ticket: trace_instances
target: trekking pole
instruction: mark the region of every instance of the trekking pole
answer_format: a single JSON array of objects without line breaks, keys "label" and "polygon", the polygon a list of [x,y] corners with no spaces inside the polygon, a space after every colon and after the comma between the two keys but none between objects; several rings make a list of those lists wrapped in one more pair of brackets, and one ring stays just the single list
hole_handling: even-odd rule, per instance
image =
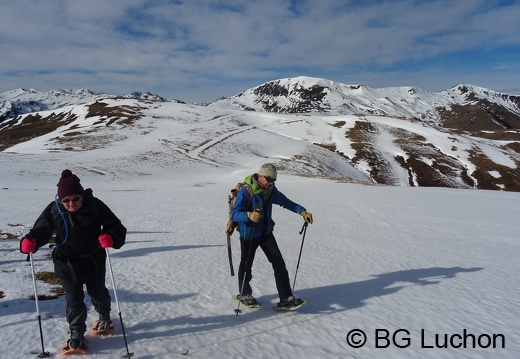
[{"label": "trekking pole", "polygon": [[[228,257],[230,268],[231,277],[235,275],[234,270],[232,259],[231,239],[231,234],[230,231],[232,230],[228,227],[226,231],[227,235],[227,245]],[[229,220],[233,219],[232,218],[231,211],[231,195],[228,195],[228,200],[229,216]]]},{"label": "trekking pole", "polygon": [[30,261],[32,274],[33,284],[34,293],[36,306],[37,315],[39,326],[40,337],[41,341],[42,351],[38,356],[40,358],[45,358],[50,356],[50,352],[45,352],[43,336],[41,321],[41,318],[39,309],[38,296],[36,284],[36,278],[34,266],[32,253],[29,253],[29,257]]},{"label": "trekking pole", "polygon": [[293,289],[292,287],[293,293],[295,287],[296,279],[298,271],[304,243],[306,231],[308,225],[309,224],[305,221],[300,232],[299,231],[300,236],[303,232],[303,236],[300,249],[295,275],[293,283]]},{"label": "trekking pole", "polygon": [[116,288],[111,262],[108,248],[105,248],[106,253],[107,257],[107,261],[111,278],[113,289],[115,299],[119,317],[121,325],[123,336],[127,353],[127,354],[122,357],[126,358],[130,358],[135,354],[129,352],[126,336],[122,317],[118,299],[117,296]]},{"label": "trekking pole", "polygon": [[[244,269],[242,281],[240,288],[240,297],[242,297],[242,294],[245,283],[245,281],[247,274],[247,269],[249,265],[251,251],[253,246],[252,239],[251,237],[251,242],[250,240],[249,245],[247,259],[244,265]],[[238,316],[238,314],[242,313],[242,311],[240,307],[241,302],[239,298],[237,308],[233,311],[237,314],[235,315]],[[253,225],[252,235],[253,235],[255,227]]]}]

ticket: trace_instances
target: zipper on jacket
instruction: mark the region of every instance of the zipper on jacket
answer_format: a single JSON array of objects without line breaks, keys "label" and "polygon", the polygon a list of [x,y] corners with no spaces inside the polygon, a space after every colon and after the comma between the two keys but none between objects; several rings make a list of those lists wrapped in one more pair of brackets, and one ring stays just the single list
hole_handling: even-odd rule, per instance
[{"label": "zipper on jacket", "polygon": [[69,218],[70,226],[73,227],[74,225],[70,212],[67,212]]}]

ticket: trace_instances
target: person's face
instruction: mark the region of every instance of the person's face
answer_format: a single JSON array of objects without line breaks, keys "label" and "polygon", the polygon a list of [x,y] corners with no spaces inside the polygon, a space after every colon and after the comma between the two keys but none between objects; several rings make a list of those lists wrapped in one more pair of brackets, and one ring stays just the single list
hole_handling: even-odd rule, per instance
[{"label": "person's face", "polygon": [[262,188],[266,188],[273,185],[276,180],[269,177],[259,176],[258,178],[258,182]]},{"label": "person's face", "polygon": [[72,195],[61,198],[61,201],[64,207],[70,212],[74,212],[80,209],[82,205],[83,201],[83,196],[81,195]]}]

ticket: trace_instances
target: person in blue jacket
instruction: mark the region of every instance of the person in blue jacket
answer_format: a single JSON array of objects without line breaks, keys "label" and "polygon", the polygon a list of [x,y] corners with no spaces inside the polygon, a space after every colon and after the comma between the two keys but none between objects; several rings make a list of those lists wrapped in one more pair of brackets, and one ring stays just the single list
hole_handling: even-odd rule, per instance
[{"label": "person in blue jacket", "polygon": [[272,206],[275,204],[303,216],[306,223],[313,224],[312,214],[306,211],[304,207],[292,201],[276,188],[277,171],[275,166],[269,162],[261,166],[258,172],[245,178],[244,185],[237,194],[236,201],[231,211],[233,221],[239,223],[239,228],[241,248],[241,259],[238,272],[239,294],[235,297],[245,306],[251,307],[259,304],[252,294],[250,283],[252,276],[252,267],[256,251],[260,247],[272,265],[277,289],[280,300],[278,307],[290,307],[302,305],[302,300],[293,296],[288,273],[284,260],[273,234],[275,223],[272,218]]}]

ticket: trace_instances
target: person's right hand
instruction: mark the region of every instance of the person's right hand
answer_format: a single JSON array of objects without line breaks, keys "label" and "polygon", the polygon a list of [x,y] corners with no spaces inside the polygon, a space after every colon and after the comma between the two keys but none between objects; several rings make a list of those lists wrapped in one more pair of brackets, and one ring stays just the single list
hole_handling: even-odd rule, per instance
[{"label": "person's right hand", "polygon": [[20,252],[26,254],[32,253],[36,252],[37,246],[37,242],[35,238],[23,238],[20,242]]},{"label": "person's right hand", "polygon": [[255,210],[252,212],[247,212],[247,216],[250,221],[257,223],[261,221],[262,216],[259,210]]}]

